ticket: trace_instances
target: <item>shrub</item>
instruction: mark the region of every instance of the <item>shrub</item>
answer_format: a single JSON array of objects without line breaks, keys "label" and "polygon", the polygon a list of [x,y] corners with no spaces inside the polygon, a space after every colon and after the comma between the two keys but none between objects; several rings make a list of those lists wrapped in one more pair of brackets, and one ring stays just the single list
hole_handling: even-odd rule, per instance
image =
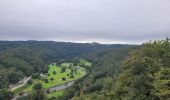
[{"label": "shrub", "polygon": [[33,79],[40,79],[40,77],[39,73],[33,73],[32,76]]},{"label": "shrub", "polygon": [[32,85],[32,79],[30,79],[27,83],[27,84]]},{"label": "shrub", "polygon": [[52,77],[49,79],[52,81],[55,79]]},{"label": "shrub", "polygon": [[48,79],[45,79],[45,83],[48,83],[49,82]]},{"label": "shrub", "polygon": [[74,73],[72,72],[70,72],[70,78],[74,78]]},{"label": "shrub", "polygon": [[42,88],[42,84],[40,83],[38,83],[34,85],[33,88],[35,90],[43,89]]},{"label": "shrub", "polygon": [[65,81],[67,79],[64,77],[62,77],[62,80]]},{"label": "shrub", "polygon": [[65,67],[61,68],[61,69],[60,73],[64,73],[65,71]]},{"label": "shrub", "polygon": [[57,72],[55,71],[53,71],[54,76]]}]

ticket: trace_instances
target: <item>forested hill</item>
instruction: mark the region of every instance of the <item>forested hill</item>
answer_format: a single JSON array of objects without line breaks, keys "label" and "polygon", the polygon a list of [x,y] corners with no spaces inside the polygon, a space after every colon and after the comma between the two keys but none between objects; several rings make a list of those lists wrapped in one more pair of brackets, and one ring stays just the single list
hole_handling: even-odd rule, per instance
[{"label": "forested hill", "polygon": [[[77,100],[168,100],[170,97],[170,43],[168,39],[166,40],[157,41],[149,42],[145,43],[139,46],[129,45],[105,45],[93,43],[92,44],[72,43],[57,42],[47,41],[0,41],[0,46],[0,98],[7,98],[7,100],[12,97],[12,93],[6,90],[9,84],[13,84],[17,82],[25,76],[33,75],[31,74],[36,73],[47,72],[47,64],[53,62],[59,62],[65,60],[69,61],[70,60],[74,61],[78,57],[82,57],[88,60],[94,64],[88,71],[87,75],[80,79],[75,82],[73,86],[64,91],[62,96],[60,96],[53,98],[49,98],[52,100],[66,100],[70,99]],[[28,98],[26,97],[20,100],[27,100]]]},{"label": "forested hill", "polygon": [[47,67],[46,65],[51,62],[57,62],[63,59],[73,59],[71,58],[87,55],[87,53],[92,52],[109,49],[130,47],[130,45],[121,45],[117,44],[113,45],[106,45],[94,43],[90,44],[91,43],[82,44],[84,43],[68,43],[62,42],[44,41],[0,41],[0,88],[5,88],[9,86],[9,84],[15,84],[25,76],[29,76],[33,73],[38,73],[45,72],[47,71]]},{"label": "forested hill", "polygon": [[[121,56],[122,54],[123,53],[127,55],[127,51],[124,49],[116,51],[112,50],[112,53],[107,52],[106,55],[100,55],[100,58],[96,58],[103,64],[96,63],[99,64],[94,71],[88,78],[83,81],[81,81],[83,85],[82,87],[79,83],[78,83],[80,94],[75,97],[74,96],[74,100],[169,100],[170,98],[170,43],[168,39],[167,40],[157,41],[145,43],[143,44],[139,47],[131,51],[125,59],[124,61],[123,61],[124,56]],[[109,65],[113,65],[110,68]],[[122,61],[124,62],[122,63],[120,64]]]},{"label": "forested hill", "polygon": [[71,57],[75,56],[74,57],[83,53],[87,53],[92,51],[104,49],[113,48],[124,48],[130,46],[128,45],[115,44],[111,45],[106,45],[95,43],[78,43],[62,42],[44,41],[0,41],[0,52],[5,51],[3,50],[14,49],[24,49],[22,48],[30,49],[35,52],[42,54],[45,60],[48,60],[50,57],[50,61],[52,59],[58,59]]}]

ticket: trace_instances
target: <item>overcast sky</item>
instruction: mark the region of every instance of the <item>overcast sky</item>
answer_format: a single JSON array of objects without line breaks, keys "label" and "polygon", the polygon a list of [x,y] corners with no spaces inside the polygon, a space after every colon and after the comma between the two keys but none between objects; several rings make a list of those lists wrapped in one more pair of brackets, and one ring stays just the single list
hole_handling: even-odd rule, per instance
[{"label": "overcast sky", "polygon": [[60,41],[83,42],[91,42],[93,41],[101,43],[131,43],[133,44],[145,42],[150,40],[165,39],[165,37],[170,37],[170,0],[0,0],[0,40],[47,40]]}]

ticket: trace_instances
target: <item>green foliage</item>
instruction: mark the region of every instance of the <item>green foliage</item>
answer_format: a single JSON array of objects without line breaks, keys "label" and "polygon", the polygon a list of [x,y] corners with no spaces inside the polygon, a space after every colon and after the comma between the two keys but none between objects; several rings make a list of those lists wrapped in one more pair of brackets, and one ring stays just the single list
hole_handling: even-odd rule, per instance
[{"label": "green foliage", "polygon": [[53,71],[54,76],[56,74],[58,73],[55,71]]},{"label": "green foliage", "polygon": [[118,78],[114,89],[114,93],[116,97],[125,100],[123,99],[149,100],[155,99],[166,100],[170,98],[170,50],[170,45],[169,41],[156,41],[154,42],[150,42],[145,44],[141,46],[141,48],[137,50],[132,52],[131,54],[126,60],[120,73]]},{"label": "green foliage", "polygon": [[32,100],[48,100],[46,95],[44,95],[44,91],[40,89],[41,90],[33,91],[33,93],[31,95]]},{"label": "green foliage", "polygon": [[[87,58],[89,62],[94,62],[94,64],[93,68],[86,67],[89,71],[89,75],[90,74],[88,78],[82,81],[83,82],[85,83],[85,86],[79,87],[79,84],[77,89],[75,89],[78,94],[79,94],[79,88],[85,87],[85,88],[90,86],[92,84],[96,82],[94,81],[106,76],[99,77],[98,77],[94,80],[93,80],[96,75],[97,72],[99,76],[101,75],[98,73],[109,72],[105,75],[108,76],[115,76],[115,72],[117,75],[118,66],[122,59],[121,58],[125,57],[126,54],[128,50],[121,50],[124,48],[130,46],[126,45],[108,45],[92,44],[70,43],[54,42],[48,41],[44,42],[36,41],[0,41],[0,72],[0,89],[3,88],[7,88],[10,84],[15,83],[19,81],[25,77],[23,76],[30,76],[32,75],[34,79],[34,74],[32,73],[48,73],[48,66],[45,64],[48,64],[52,62],[58,62],[62,59],[70,59],[74,61],[74,64],[78,66],[78,61],[73,59],[75,58],[73,57],[82,57]],[[115,49],[116,48],[123,48],[119,50],[111,51]],[[50,77],[54,76],[51,73]],[[114,52],[119,52],[115,54]],[[74,75],[72,73],[71,77]],[[114,62],[118,62],[118,64],[116,63]],[[114,73],[113,75],[113,71],[114,69]],[[14,76],[14,78],[11,77]],[[117,56],[119,55],[120,57]],[[68,65],[71,66],[73,65]],[[84,90],[83,88],[82,91]]]},{"label": "green foliage", "polygon": [[69,100],[67,99],[73,97],[75,93],[75,89],[72,87],[71,87],[66,90],[68,91],[64,91],[62,96],[59,96],[55,99],[58,100]]},{"label": "green foliage", "polygon": [[27,84],[32,85],[33,83],[31,78],[27,83]]},{"label": "green foliage", "polygon": [[40,74],[38,73],[33,73],[32,76],[33,79],[40,79]]},{"label": "green foliage", "polygon": [[40,83],[36,83],[38,84],[34,84],[33,88],[34,90],[38,90],[42,89],[42,84]]},{"label": "green foliage", "polygon": [[[57,91],[57,92],[50,93],[47,95],[49,99],[50,100],[55,99],[53,100],[56,100],[56,98],[57,97],[63,95],[63,91],[64,92],[62,89],[61,91]],[[54,97],[55,97],[54,99],[53,96]]]},{"label": "green foliage", "polygon": [[72,70],[70,73],[70,78],[74,78],[74,72]]},{"label": "green foliage", "polygon": [[[72,99],[81,100],[113,100],[114,97],[112,93],[113,86],[115,85],[115,79],[117,76],[120,69],[119,69],[121,65],[122,62],[128,54],[128,52],[135,48],[120,48],[118,49],[108,49],[100,51],[101,50],[97,51],[91,52],[85,55],[84,54],[84,58],[88,59],[88,61],[92,61],[93,65],[92,67],[86,67],[87,71],[87,75],[75,82],[74,87],[73,85],[72,91],[74,91],[74,98]],[[60,98],[62,100],[61,98],[67,97],[64,95],[60,96],[62,97],[57,97]],[[66,89],[65,91],[67,91]]]},{"label": "green foliage", "polygon": [[62,80],[65,81],[67,79],[64,77],[62,77]]},{"label": "green foliage", "polygon": [[49,83],[48,79],[43,80],[46,82],[44,83]]},{"label": "green foliage", "polygon": [[0,92],[0,100],[8,100],[13,99],[11,98],[15,95],[14,94],[6,89],[1,89]]},{"label": "green foliage", "polygon": [[64,73],[66,69],[65,67],[62,67],[60,73]]},{"label": "green foliage", "polygon": [[52,81],[55,79],[52,77],[49,79]]}]

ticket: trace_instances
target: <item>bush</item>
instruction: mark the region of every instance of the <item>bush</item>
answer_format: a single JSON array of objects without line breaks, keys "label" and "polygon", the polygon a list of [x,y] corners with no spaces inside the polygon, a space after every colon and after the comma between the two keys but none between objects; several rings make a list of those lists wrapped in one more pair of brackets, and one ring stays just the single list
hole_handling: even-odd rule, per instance
[{"label": "bush", "polygon": [[57,72],[55,71],[53,71],[54,76]]},{"label": "bush", "polygon": [[62,80],[65,81],[67,79],[64,77],[62,77]]},{"label": "bush", "polygon": [[74,73],[72,72],[70,72],[70,78],[74,78]]},{"label": "bush", "polygon": [[27,84],[32,85],[32,79],[30,79],[27,83]]},{"label": "bush", "polygon": [[34,85],[33,88],[35,90],[43,89],[42,88],[42,84],[40,83],[38,83]]},{"label": "bush", "polygon": [[61,68],[61,69],[60,73],[64,73],[65,71],[65,67]]},{"label": "bush", "polygon": [[33,79],[40,79],[40,77],[39,73],[33,73],[32,76]]},{"label": "bush", "polygon": [[6,90],[8,89],[0,89],[0,100],[11,100],[13,98],[14,94],[15,93],[11,93],[13,92]]},{"label": "bush", "polygon": [[69,76],[69,74],[66,75]]},{"label": "bush", "polygon": [[48,79],[43,80],[46,82],[44,83],[48,83],[49,82]]},{"label": "bush", "polygon": [[49,79],[52,81],[55,79],[52,77]]}]

